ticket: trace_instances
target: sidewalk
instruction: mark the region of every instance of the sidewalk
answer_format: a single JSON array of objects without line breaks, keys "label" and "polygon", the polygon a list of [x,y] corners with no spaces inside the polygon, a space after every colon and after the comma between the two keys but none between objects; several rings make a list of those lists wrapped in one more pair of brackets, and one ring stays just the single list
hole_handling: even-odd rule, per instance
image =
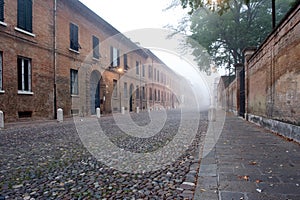
[{"label": "sidewalk", "polygon": [[300,199],[300,145],[294,142],[291,142],[244,120],[231,115],[227,115],[223,131],[213,150],[201,161],[200,169],[194,199],[223,200],[270,200],[274,199],[279,200],[285,200],[289,199],[293,200]]}]

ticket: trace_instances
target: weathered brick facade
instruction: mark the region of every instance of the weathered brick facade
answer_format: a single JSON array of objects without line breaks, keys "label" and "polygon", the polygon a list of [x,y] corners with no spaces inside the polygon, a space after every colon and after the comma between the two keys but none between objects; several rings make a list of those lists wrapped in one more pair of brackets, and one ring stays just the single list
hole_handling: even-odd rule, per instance
[{"label": "weathered brick facade", "polygon": [[[63,108],[65,116],[79,115],[84,116],[93,115],[96,107],[100,107],[102,113],[119,112],[123,106],[126,110],[135,111],[137,106],[141,109],[154,108],[155,103],[168,107],[175,107],[179,103],[174,93],[179,93],[178,86],[175,81],[180,77],[171,70],[150,51],[139,46],[131,41],[77,0],[56,0],[32,1],[32,33],[17,28],[17,0],[5,0],[4,11],[5,20],[0,23],[0,38],[1,42],[0,51],[3,56],[3,87],[0,91],[0,109],[5,113],[5,121],[15,121],[23,117],[30,117],[36,119],[54,119],[57,108]],[[28,83],[31,87],[30,91],[18,92],[18,65],[17,60],[18,56],[28,58],[31,62],[31,77]],[[112,47],[118,52],[119,60],[116,67],[111,67]],[[95,58],[93,54],[94,37],[99,40],[99,58]],[[158,76],[162,76],[166,79],[154,80],[154,76],[149,76],[150,71],[154,74],[154,68]],[[159,91],[162,98],[154,98],[154,91]],[[125,66],[124,54],[127,54],[127,65]],[[136,66],[138,62],[139,74],[136,73]],[[139,97],[135,92],[139,87]],[[74,44],[74,38],[79,39]],[[131,100],[129,92],[133,93]],[[24,81],[22,78],[19,82]]]},{"label": "weathered brick facade", "polygon": [[[54,84],[53,79],[54,75],[53,70],[53,16],[53,10],[48,8],[53,8],[53,1],[35,1],[33,12],[32,11],[33,19],[32,34],[23,32],[16,28],[17,26],[17,1],[5,0],[4,19],[3,23],[0,24],[0,42],[1,40],[0,50],[3,56],[3,92],[0,93],[0,109],[4,112],[6,121],[13,121],[21,117],[30,115],[34,118],[53,118],[54,115],[53,110],[53,86]],[[18,90],[18,83],[17,60],[18,56],[25,57],[31,59],[31,93],[21,94]]]},{"label": "weathered brick facade", "polygon": [[289,14],[289,15],[266,40],[263,44],[246,63],[246,69],[248,73],[248,85],[249,95],[247,100],[248,104],[247,113],[249,113],[290,123],[300,125],[300,91],[299,87],[300,79],[300,65],[299,61],[300,55],[300,5]]},{"label": "weathered brick facade", "polygon": [[[300,80],[300,64],[299,60],[300,56],[300,6],[299,4],[293,8],[273,31],[259,48],[255,51],[253,48],[245,49],[245,118],[259,124],[290,138],[300,141],[300,90],[299,86]],[[236,79],[226,88],[224,85],[222,78],[219,84],[219,103],[224,106],[224,99],[226,94],[226,107],[238,113],[240,104],[238,92],[240,80]],[[231,96],[234,97],[233,101]]]}]

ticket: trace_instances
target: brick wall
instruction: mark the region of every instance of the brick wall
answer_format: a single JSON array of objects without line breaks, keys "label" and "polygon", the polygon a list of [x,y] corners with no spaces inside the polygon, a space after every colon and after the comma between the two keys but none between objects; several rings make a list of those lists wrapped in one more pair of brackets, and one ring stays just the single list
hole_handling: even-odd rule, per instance
[{"label": "brick wall", "polygon": [[251,114],[277,120],[300,125],[300,64],[299,60],[300,56],[300,7],[298,6],[289,15],[266,40],[263,44],[254,54],[246,64],[248,83],[248,113]]},{"label": "brick wall", "polygon": [[[3,54],[3,87],[4,93],[0,93],[0,109],[5,113],[5,121],[13,121],[17,120],[20,112],[32,112],[32,118],[51,118],[54,116],[53,107],[53,53],[53,44],[52,35],[53,31],[52,10],[52,1],[33,1],[33,35],[24,33],[16,29],[17,25],[17,1],[5,0],[5,4],[4,23],[7,25],[0,25],[0,42],[1,40],[0,50]],[[31,72],[32,76],[31,80],[32,94],[18,94],[17,56],[27,57],[31,59]]]}]

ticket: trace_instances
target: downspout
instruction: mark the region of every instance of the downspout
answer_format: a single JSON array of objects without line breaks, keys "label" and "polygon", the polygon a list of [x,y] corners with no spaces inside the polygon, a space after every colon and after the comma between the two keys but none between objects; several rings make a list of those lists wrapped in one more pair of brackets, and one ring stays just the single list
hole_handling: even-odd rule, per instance
[{"label": "downspout", "polygon": [[53,62],[54,80],[54,106],[53,104],[54,110],[54,119],[58,118],[57,117],[57,89],[56,85],[57,81],[56,73],[57,65],[57,40],[56,36],[57,12],[57,0],[54,0],[53,20]]}]

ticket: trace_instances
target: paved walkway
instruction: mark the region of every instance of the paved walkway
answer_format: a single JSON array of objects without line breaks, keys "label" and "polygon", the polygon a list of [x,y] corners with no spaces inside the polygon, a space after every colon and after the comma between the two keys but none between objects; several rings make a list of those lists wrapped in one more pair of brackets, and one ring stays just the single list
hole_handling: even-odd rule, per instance
[{"label": "paved walkway", "polygon": [[202,159],[194,199],[225,200],[272,200],[270,199],[282,200],[290,199],[293,200],[300,199],[300,145],[294,142],[289,141],[244,120],[231,115],[226,117],[224,128],[219,139],[211,152],[206,157]]}]

